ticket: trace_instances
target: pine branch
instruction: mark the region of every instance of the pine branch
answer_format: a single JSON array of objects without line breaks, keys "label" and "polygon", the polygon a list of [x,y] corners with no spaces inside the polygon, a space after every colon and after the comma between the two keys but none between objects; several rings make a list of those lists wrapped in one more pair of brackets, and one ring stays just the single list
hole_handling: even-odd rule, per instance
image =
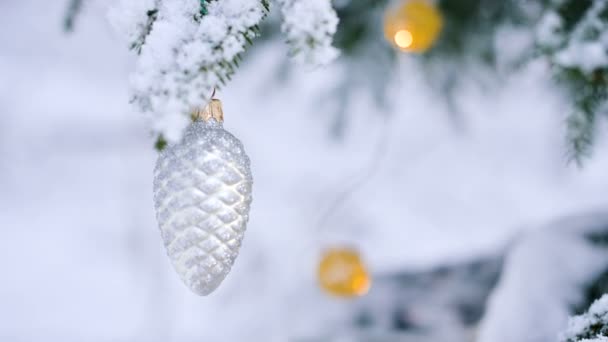
[{"label": "pine branch", "polygon": [[339,20],[335,11],[332,7],[330,1],[324,0],[278,0],[283,17],[283,23],[281,28],[286,37],[286,41],[290,48],[289,56],[294,58],[298,62],[313,67],[325,65],[334,60],[339,54],[339,50],[332,46],[333,37],[336,32]]},{"label": "pine branch", "polygon": [[591,7],[593,3],[593,0],[565,0],[567,1],[562,1],[556,10],[559,15],[562,19],[564,24],[564,30],[567,32],[571,32],[575,28]]},{"label": "pine branch", "polygon": [[608,63],[605,59],[597,57],[598,53],[605,54],[606,44],[602,39],[600,33],[608,29],[608,1],[604,0],[591,1],[587,0],[565,0],[549,6],[538,25],[537,51],[539,56],[548,59],[552,67],[553,75],[556,81],[567,90],[566,94],[572,99],[573,111],[566,120],[567,130],[567,156],[569,162],[575,162],[580,168],[586,159],[591,155],[596,133],[596,128],[600,112],[606,104],[608,97]]},{"label": "pine branch", "polygon": [[599,112],[608,98],[608,93],[605,80],[605,72],[601,70],[597,70],[590,77],[580,70],[575,68],[553,68],[560,71],[556,71],[556,81],[568,89],[568,95],[573,98],[574,108],[573,113],[566,119],[567,131],[567,141],[568,147],[567,154],[569,162],[574,162],[581,168],[586,159],[591,156],[596,133],[596,126]]},{"label": "pine branch", "polygon": [[605,294],[595,301],[593,303],[586,312],[580,315],[569,318],[568,325],[568,329],[560,335],[559,342],[566,342],[591,341],[605,341],[608,334],[608,295]]},{"label": "pine branch", "polygon": [[568,149],[567,156],[569,162],[575,162],[577,166],[582,167],[584,160],[591,155],[592,147],[594,141],[595,131],[595,115],[593,111],[585,112],[577,110],[567,118],[567,139]]},{"label": "pine branch", "polygon": [[158,17],[158,8],[153,8],[155,9],[148,10],[146,14],[147,16],[147,21],[141,29],[140,33],[136,40],[131,44],[130,49],[136,51],[140,55],[142,48],[146,42],[146,40],[153,28],[153,26],[156,21]]},{"label": "pine branch", "polygon": [[70,0],[68,4],[67,10],[64,19],[64,30],[67,32],[73,32],[75,27],[75,23],[77,18],[81,12],[83,3],[83,0]]},{"label": "pine branch", "polygon": [[[152,115],[154,128],[157,138],[156,149],[161,150],[169,143],[179,140],[193,108],[201,107],[208,102],[214,89],[219,89],[227,84],[236,73],[242,53],[253,43],[253,39],[260,34],[259,23],[266,17],[269,7],[269,0],[200,0],[200,7],[183,10],[179,3],[172,0],[148,1],[148,6],[155,5],[153,9],[149,9],[145,17],[132,10],[128,15],[138,18],[138,22],[127,26],[131,37],[136,37],[131,47],[139,53],[139,59],[132,79],[134,100],[140,107],[142,111]],[[156,34],[163,39],[147,39]],[[153,27],[161,19],[163,24]],[[118,11],[119,22],[121,17]]]},{"label": "pine branch", "polygon": [[154,146],[157,151],[160,152],[166,148],[167,144],[167,142],[164,138],[162,134],[159,134],[155,142]]},{"label": "pine branch", "polygon": [[[242,59],[242,53],[237,53],[232,60],[221,60],[211,67],[206,65],[202,66],[199,71],[202,72],[207,72],[212,70],[220,82],[215,87],[219,89],[221,86],[225,86],[231,79],[239,65],[238,61]],[[255,24],[239,34],[245,41],[247,46],[253,46],[253,39],[260,35],[260,30],[259,25]],[[208,8],[209,4],[217,0],[201,0],[201,16],[198,20],[200,21],[204,15],[208,14]],[[263,19],[267,16],[270,7],[268,0],[259,0],[264,10]],[[224,52],[223,46],[215,46],[214,49],[220,52]]]},{"label": "pine branch", "polygon": [[211,0],[200,0],[200,15],[201,17],[206,15],[208,12],[207,6],[208,4]]}]

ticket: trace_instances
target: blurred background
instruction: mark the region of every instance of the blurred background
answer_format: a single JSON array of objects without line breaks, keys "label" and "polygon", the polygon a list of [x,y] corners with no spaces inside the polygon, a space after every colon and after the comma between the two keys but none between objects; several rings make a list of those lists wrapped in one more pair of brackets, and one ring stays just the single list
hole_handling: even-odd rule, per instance
[{"label": "blurred background", "polygon": [[[336,40],[343,52],[338,61],[323,69],[307,71],[290,65],[282,38],[276,35],[277,19],[271,16],[231,83],[217,95],[224,102],[225,128],[241,139],[252,161],[254,196],[247,234],[237,261],[221,287],[208,298],[191,294],[173,270],[160,239],[152,202],[152,173],[157,155],[147,122],[130,104],[128,78],[135,58],[106,21],[107,1],[87,1],[66,31],[69,1],[5,0],[0,2],[0,321],[0,341],[444,341],[555,341],[570,315],[580,313],[605,291],[608,280],[608,137],[598,133],[591,154],[580,167],[568,162],[566,118],[572,101],[553,81],[550,65],[544,59],[518,63],[529,52],[534,33],[492,17],[492,66],[472,59],[480,50],[462,46],[456,55],[431,51],[426,57],[395,50],[384,38],[381,19],[388,5],[386,1],[368,2],[369,18],[357,14],[364,1],[337,1],[335,5],[342,20]],[[322,250],[347,245],[357,249],[373,281],[369,293],[356,299],[335,298],[318,285],[317,270]],[[346,25],[364,22],[369,29],[354,38]],[[598,131],[606,132],[605,122],[598,122]],[[446,30],[451,24],[445,7]],[[474,32],[491,32],[474,26]]]}]

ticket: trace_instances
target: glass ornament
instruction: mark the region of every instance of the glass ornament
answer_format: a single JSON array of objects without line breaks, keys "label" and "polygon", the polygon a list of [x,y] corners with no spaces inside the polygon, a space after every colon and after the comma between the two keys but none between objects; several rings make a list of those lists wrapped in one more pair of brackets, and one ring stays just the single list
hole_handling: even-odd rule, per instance
[{"label": "glass ornament", "polygon": [[162,239],[174,268],[186,285],[198,295],[208,295],[216,289],[228,274],[238,255],[247,225],[252,197],[252,177],[249,158],[245,153],[242,143],[223,128],[223,116],[220,100],[213,99],[205,109],[195,113],[193,122],[187,129],[181,142],[169,145],[160,152],[154,173],[154,203]]}]

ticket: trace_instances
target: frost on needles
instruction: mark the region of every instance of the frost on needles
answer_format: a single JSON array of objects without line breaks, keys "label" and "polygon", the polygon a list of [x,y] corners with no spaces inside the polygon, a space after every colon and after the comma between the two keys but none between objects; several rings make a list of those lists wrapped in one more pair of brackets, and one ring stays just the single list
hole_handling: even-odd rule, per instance
[{"label": "frost on needles", "polygon": [[568,323],[568,329],[560,337],[559,342],[608,342],[608,295],[603,295],[600,299],[596,300],[590,307],[588,311],[582,315],[571,317]]},{"label": "frost on needles", "polygon": [[[202,106],[209,100],[214,88],[226,82],[233,73],[240,53],[244,51],[246,46],[257,34],[257,26],[267,12],[264,3],[257,0],[229,0],[205,2],[189,0],[137,0],[126,0],[121,3],[121,8],[112,12],[118,27],[126,29],[125,34],[129,41],[130,46],[138,50],[139,54],[131,80],[134,101],[143,112],[151,113],[152,129],[170,141],[180,140],[183,130],[189,122],[189,114],[194,108]],[[202,6],[205,6],[206,15],[202,15]]]},{"label": "frost on needles", "polygon": [[290,48],[290,53],[295,60],[302,64],[314,67],[327,64],[334,60],[339,54],[338,49],[332,46],[333,37],[336,32],[338,23],[338,16],[331,6],[330,0],[277,0],[280,4],[283,17],[283,23],[281,28],[285,35]]},{"label": "frost on needles", "polygon": [[551,2],[539,23],[537,30],[537,43],[540,55],[548,57],[555,79],[564,85],[569,97],[573,98],[573,109],[568,117],[566,122],[568,130],[567,139],[569,150],[569,157],[580,165],[584,157],[591,155],[591,148],[595,139],[595,134],[599,113],[605,112],[606,101],[608,97],[607,89],[608,81],[608,0],[583,1],[577,0],[562,0]]},{"label": "frost on needles", "polygon": [[[149,114],[153,131],[168,141],[178,141],[190,120],[190,114],[193,109],[203,106],[209,101],[214,89],[226,84],[234,73],[246,48],[260,32],[258,26],[269,10],[268,0],[122,0],[110,12],[110,21],[127,39],[129,45],[138,55],[135,69],[131,77],[133,100],[142,111]],[[298,61],[313,67],[327,64],[339,55],[331,43],[339,20],[329,0],[278,0],[284,19],[282,30],[286,35],[292,56]]]}]

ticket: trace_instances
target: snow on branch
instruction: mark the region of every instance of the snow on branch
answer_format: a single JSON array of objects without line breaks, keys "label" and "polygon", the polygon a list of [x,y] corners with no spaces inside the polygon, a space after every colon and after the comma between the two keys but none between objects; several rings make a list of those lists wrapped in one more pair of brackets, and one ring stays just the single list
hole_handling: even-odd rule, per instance
[{"label": "snow on branch", "polygon": [[144,44],[147,37],[150,33],[154,23],[157,19],[159,0],[140,0],[138,1],[122,1],[110,9],[109,18],[116,30],[122,33],[131,48],[141,54],[141,49]]},{"label": "snow on branch", "polygon": [[[124,34],[131,49],[139,54],[131,81],[134,101],[142,111],[150,114],[153,129],[163,140],[178,141],[190,119],[191,110],[206,104],[214,89],[227,83],[234,73],[245,49],[259,33],[258,25],[270,9],[268,0],[122,0],[109,12],[110,20],[116,28]],[[280,4],[284,19],[282,27],[291,48],[291,55],[298,61],[310,66],[325,65],[337,57],[339,51],[331,45],[333,36],[336,31],[338,20],[329,0],[277,0]]]},{"label": "snow on branch", "polygon": [[555,62],[559,65],[563,67],[580,69],[587,74],[589,74],[598,69],[604,68],[608,66],[608,55],[606,51],[608,34],[606,29],[608,28],[608,23],[603,17],[608,9],[608,0],[596,0],[576,26],[569,36],[568,42],[565,47],[555,54]]},{"label": "snow on branch", "polygon": [[587,312],[578,316],[571,317],[568,322],[568,328],[560,337],[560,342],[608,342],[608,295],[604,295],[593,303]]},{"label": "snow on branch", "polygon": [[477,342],[555,341],[559,332],[563,330],[573,305],[584,300],[583,287],[590,283],[605,271],[608,258],[608,251],[602,246],[593,242],[590,236],[607,234],[608,212],[599,212],[564,218],[529,231],[512,246],[505,260],[502,275],[486,306],[485,314],[480,323]]},{"label": "snow on branch", "polygon": [[338,17],[329,0],[278,0],[280,5],[283,18],[282,30],[286,36],[287,42],[290,47],[290,54],[299,63],[313,67],[325,65],[334,60],[339,54],[338,49],[332,46],[332,41],[338,25]]},{"label": "snow on branch", "polygon": [[240,54],[259,32],[258,25],[267,12],[268,6],[266,0],[224,0],[220,1],[180,0],[123,0],[120,5],[109,14],[115,26],[123,30],[129,41],[130,46],[138,51],[139,55],[131,81],[134,101],[142,111],[150,114],[154,131],[169,141],[180,140],[183,130],[189,122],[191,110],[207,103],[215,87],[221,86],[229,80],[238,64]]},{"label": "snow on branch", "polygon": [[555,79],[564,85],[573,100],[573,110],[566,122],[568,131],[567,140],[569,151],[569,159],[581,165],[583,159],[591,154],[591,150],[594,140],[597,113],[604,111],[608,97],[607,89],[608,75],[608,0],[598,0],[591,2],[577,15],[564,15],[572,12],[568,6],[582,6],[583,2],[578,2],[574,0],[563,0],[555,3],[546,11],[537,28],[537,45],[542,56],[546,56],[550,61]]}]

